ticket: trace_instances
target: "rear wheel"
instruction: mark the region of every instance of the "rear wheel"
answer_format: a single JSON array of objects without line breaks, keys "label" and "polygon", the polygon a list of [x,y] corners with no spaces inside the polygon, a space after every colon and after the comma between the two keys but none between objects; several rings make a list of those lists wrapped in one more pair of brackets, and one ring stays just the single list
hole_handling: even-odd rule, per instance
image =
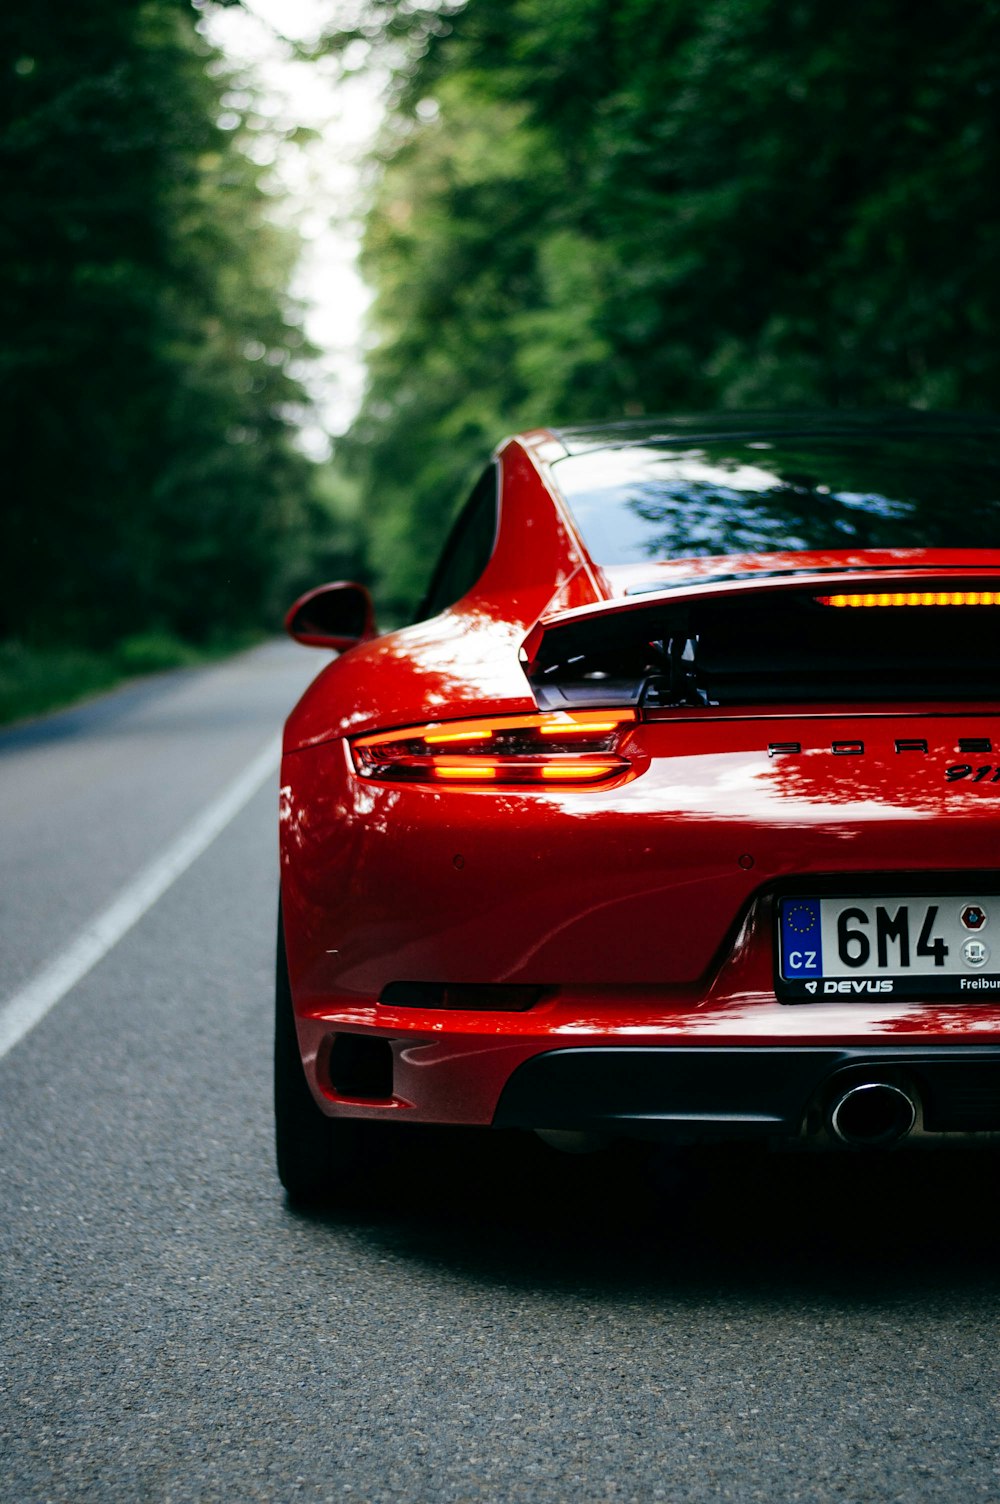
[{"label": "rear wheel", "polygon": [[305,1205],[332,1200],[356,1182],[365,1157],[366,1140],[371,1137],[372,1124],[355,1120],[329,1118],[318,1108],[307,1083],[300,1055],[287,968],[282,919],[279,910],[276,968],[274,1070],[274,1100],[277,1168],[280,1180],[292,1202]]}]

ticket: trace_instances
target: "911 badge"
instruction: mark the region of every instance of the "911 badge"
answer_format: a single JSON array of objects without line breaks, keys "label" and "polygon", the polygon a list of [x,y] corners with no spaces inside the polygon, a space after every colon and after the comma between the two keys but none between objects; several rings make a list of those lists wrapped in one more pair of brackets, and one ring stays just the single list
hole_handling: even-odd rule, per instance
[{"label": "911 badge", "polygon": [[966,780],[974,784],[1000,784],[1000,765],[991,764],[975,766],[967,763],[949,765],[945,770],[945,779],[950,785]]}]

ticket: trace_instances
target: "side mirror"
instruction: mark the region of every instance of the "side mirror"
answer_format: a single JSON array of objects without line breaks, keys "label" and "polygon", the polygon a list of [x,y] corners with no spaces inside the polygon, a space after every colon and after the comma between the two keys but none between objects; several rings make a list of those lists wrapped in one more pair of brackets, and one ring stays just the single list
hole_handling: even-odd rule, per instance
[{"label": "side mirror", "polygon": [[373,604],[368,590],[360,584],[349,582],[335,582],[322,585],[304,594],[292,605],[285,618],[285,628],[291,637],[302,644],[337,651],[343,651],[376,635],[376,629]]}]

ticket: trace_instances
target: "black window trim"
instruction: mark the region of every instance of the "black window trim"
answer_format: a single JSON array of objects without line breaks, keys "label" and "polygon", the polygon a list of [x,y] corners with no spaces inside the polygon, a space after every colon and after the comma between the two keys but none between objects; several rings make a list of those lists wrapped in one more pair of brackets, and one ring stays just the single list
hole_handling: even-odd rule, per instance
[{"label": "black window trim", "polygon": [[[500,504],[500,467],[498,458],[494,457],[480,474],[452,524],[426,590],[417,608],[414,623],[421,622],[439,614],[464,597],[481,578],[494,554],[499,530]],[[479,494],[481,486],[488,476],[492,476],[494,517],[493,533],[486,561],[478,575],[458,597],[432,610],[431,605],[450,561],[463,536],[469,519],[480,501]]]}]

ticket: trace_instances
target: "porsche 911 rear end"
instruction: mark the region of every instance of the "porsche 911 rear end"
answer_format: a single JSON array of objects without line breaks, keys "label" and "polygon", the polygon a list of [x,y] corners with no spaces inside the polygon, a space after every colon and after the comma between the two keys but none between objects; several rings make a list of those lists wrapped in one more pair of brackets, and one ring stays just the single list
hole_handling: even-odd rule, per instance
[{"label": "porsche 911 rear end", "polygon": [[823,1148],[988,1140],[1000,1124],[1000,554],[966,551],[883,549],[711,560],[706,567],[542,615],[513,648],[525,696],[455,711],[318,740],[287,755],[283,766],[282,889],[297,1040],[314,1107],[327,1119],[472,1124],[691,1143],[748,1139]]}]

